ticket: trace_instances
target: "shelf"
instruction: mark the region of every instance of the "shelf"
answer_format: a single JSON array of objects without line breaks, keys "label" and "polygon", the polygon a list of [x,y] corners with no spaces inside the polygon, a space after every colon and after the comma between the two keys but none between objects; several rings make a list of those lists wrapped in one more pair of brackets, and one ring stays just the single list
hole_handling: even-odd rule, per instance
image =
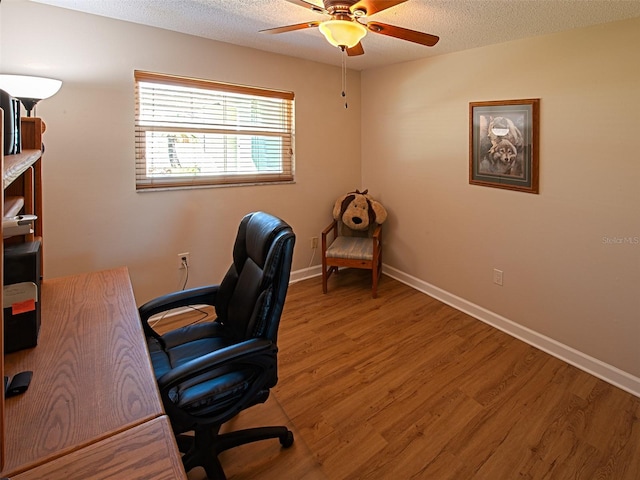
[{"label": "shelf", "polygon": [[22,154],[10,155],[4,157],[3,182],[3,188],[6,188],[19,177],[40,158],[42,154],[41,150],[23,150]]},{"label": "shelf", "polygon": [[12,217],[17,216],[24,206],[24,197],[20,196],[6,196],[4,202],[4,206],[3,217]]}]

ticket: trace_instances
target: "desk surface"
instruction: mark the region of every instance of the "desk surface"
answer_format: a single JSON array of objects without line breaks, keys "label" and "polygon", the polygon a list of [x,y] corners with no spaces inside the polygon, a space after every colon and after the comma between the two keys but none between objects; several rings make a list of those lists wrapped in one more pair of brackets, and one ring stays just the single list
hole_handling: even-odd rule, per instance
[{"label": "desk surface", "polygon": [[81,449],[25,472],[12,477],[11,480],[36,480],[49,479],[82,480],[90,479],[95,480],[115,479],[124,480],[173,480],[184,478],[185,473],[179,456],[173,454],[176,448],[174,437],[167,417],[163,416],[144,423],[128,430]]},{"label": "desk surface", "polygon": [[164,414],[138,314],[127,269],[123,268],[47,280],[42,283],[42,323],[37,347],[5,355],[5,375],[13,375],[26,369],[34,372],[30,387],[23,395],[7,399],[5,405],[5,463],[2,475],[10,476],[65,455]]}]

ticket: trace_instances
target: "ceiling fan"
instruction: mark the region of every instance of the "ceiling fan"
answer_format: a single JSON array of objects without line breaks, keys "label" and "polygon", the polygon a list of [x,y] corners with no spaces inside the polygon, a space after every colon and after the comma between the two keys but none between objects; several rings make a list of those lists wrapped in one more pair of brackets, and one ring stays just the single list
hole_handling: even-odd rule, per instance
[{"label": "ceiling fan", "polygon": [[364,54],[364,50],[360,41],[370,31],[427,46],[433,46],[440,40],[437,36],[379,22],[371,21],[365,23],[361,19],[408,1],[407,0],[323,0],[324,8],[304,0],[286,0],[289,2],[309,9],[315,12],[330,15],[331,19],[323,21],[313,21],[263,30],[262,33],[275,34],[304,29],[318,27],[321,32],[330,43],[347,52],[347,56],[355,56]]}]

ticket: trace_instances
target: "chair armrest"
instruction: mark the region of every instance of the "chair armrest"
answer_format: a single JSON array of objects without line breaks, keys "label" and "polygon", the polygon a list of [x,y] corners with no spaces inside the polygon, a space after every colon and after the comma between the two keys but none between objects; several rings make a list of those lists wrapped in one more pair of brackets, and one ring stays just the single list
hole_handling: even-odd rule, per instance
[{"label": "chair armrest", "polygon": [[[277,346],[268,339],[260,338],[254,338],[210,353],[179,366],[165,374],[157,380],[161,398],[165,409],[170,418],[177,420],[178,424],[190,424],[201,423],[206,420],[200,415],[195,418],[181,406],[175,403],[172,393],[177,386],[186,382],[190,389],[202,387],[206,390],[200,392],[206,396],[207,383],[211,382],[211,376],[206,372],[217,372],[221,374],[226,374],[235,367],[244,370],[251,369],[255,374],[249,386],[233,404],[222,408],[215,414],[207,414],[206,424],[218,424],[226,421],[234,416],[240,411],[259,401],[266,401],[266,396],[261,400],[257,400],[259,392],[274,385],[277,380],[276,365]],[[195,384],[194,379],[203,374],[203,381]]]},{"label": "chair armrest", "polygon": [[239,363],[246,364],[253,364],[263,368],[264,363],[259,360],[264,354],[272,355],[277,352],[277,348],[274,343],[267,339],[261,338],[253,338],[246,341],[226,347],[199,357],[181,365],[171,370],[158,379],[158,386],[163,394],[180,384],[212,370],[218,369],[229,364]]},{"label": "chair armrest", "polygon": [[337,236],[337,221],[333,219],[333,222],[324,229],[321,234],[322,246],[322,252],[325,252],[327,248],[327,237],[333,230],[333,238],[335,239]]},{"label": "chair armrest", "polygon": [[202,304],[215,306],[216,297],[219,287],[217,284],[212,286],[198,287],[186,290],[170,293],[153,299],[139,307],[139,312],[142,322],[146,323],[149,318],[154,315],[174,308],[185,306]]},{"label": "chair armrest", "polygon": [[331,224],[330,224],[322,231],[322,235],[326,235],[332,230],[336,230],[337,228],[337,221],[335,220],[333,220]]},{"label": "chair armrest", "polygon": [[382,247],[381,232],[382,229],[379,223],[374,230],[372,235],[373,243],[373,258],[375,262],[380,256]]},{"label": "chair armrest", "polygon": [[192,305],[210,305],[215,306],[217,293],[219,289],[219,285],[210,285],[212,286],[199,287],[171,293],[158,297],[147,302],[138,308],[139,314],[144,332],[146,337],[154,337],[164,345],[164,342],[159,334],[150,326],[148,321],[150,317],[156,314],[180,307]]},{"label": "chair armrest", "polygon": [[372,237],[373,238],[379,243],[381,240],[381,234],[382,226],[378,224],[374,230]]}]

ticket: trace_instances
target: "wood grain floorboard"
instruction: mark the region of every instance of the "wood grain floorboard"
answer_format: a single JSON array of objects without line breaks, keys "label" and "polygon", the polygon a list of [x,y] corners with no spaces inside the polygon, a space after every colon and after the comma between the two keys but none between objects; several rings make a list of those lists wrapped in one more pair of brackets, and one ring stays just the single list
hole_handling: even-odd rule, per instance
[{"label": "wood grain floorboard", "polygon": [[[226,453],[222,460],[230,480],[250,478],[277,479],[303,478],[356,479],[508,480],[636,480],[640,479],[640,399],[623,391],[405,285],[382,275],[377,300],[370,297],[369,278],[366,271],[346,270],[331,278],[327,296],[322,294],[320,277],[290,285],[279,334],[279,382],[270,401],[241,414],[238,421],[261,424],[269,420],[285,422],[294,430],[300,446],[293,453],[280,449],[277,441],[242,447]],[[178,316],[163,326],[169,328],[187,320]],[[205,478],[195,470],[188,475],[193,480]]]}]

